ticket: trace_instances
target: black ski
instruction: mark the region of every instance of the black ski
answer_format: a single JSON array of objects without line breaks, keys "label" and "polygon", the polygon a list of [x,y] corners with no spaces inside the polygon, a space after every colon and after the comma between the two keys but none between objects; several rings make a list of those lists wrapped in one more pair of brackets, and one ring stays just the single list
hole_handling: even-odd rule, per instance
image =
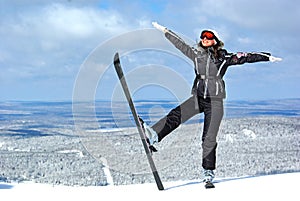
[{"label": "black ski", "polygon": [[215,188],[214,184],[211,182],[205,182],[205,187],[206,189]]},{"label": "black ski", "polygon": [[139,117],[135,108],[129,89],[123,73],[118,53],[116,53],[114,57],[114,63],[115,69],[117,73],[121,84],[125,95],[136,124],[141,140],[147,156],[148,161],[150,166],[156,183],[159,190],[164,190],[164,188],[156,168],[155,164],[153,160],[151,151],[148,146],[146,139],[147,139],[140,121],[139,122]]}]

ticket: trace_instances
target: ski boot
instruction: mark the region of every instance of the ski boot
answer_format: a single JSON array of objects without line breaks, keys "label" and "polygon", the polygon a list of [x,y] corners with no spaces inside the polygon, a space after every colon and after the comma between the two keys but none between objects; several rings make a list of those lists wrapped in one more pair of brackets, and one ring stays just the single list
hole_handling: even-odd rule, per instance
[{"label": "ski boot", "polygon": [[212,182],[215,176],[214,172],[212,171],[214,170],[210,170],[204,169],[204,173],[203,171],[204,177],[203,181],[205,184],[205,188],[215,188],[214,184]]},{"label": "ski boot", "polygon": [[139,122],[140,120],[141,124],[146,136],[146,140],[149,146],[150,151],[152,152],[156,152],[158,151],[153,145],[158,142],[158,136],[156,132],[150,127],[139,117]]}]

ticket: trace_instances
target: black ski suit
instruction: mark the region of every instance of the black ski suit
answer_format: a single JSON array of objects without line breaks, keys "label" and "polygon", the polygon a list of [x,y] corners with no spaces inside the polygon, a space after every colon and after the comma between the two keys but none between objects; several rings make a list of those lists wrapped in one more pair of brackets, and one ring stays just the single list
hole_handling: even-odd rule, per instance
[{"label": "black ski suit", "polygon": [[225,85],[223,78],[228,67],[228,66],[262,61],[269,61],[268,53],[229,53],[224,49],[220,49],[215,52],[213,47],[205,48],[200,47],[196,49],[186,44],[181,38],[171,31],[170,30],[165,33],[166,38],[185,55],[193,61],[195,69],[196,76],[192,90],[192,96],[184,102],[172,110],[164,117],[151,127],[157,132],[159,142],[181,124],[197,114],[204,112],[204,124],[202,138],[202,147],[203,151],[202,158],[202,168],[207,169],[214,170],[216,165],[216,151],[217,143],[216,139],[220,124],[223,117],[223,100],[226,96]]}]

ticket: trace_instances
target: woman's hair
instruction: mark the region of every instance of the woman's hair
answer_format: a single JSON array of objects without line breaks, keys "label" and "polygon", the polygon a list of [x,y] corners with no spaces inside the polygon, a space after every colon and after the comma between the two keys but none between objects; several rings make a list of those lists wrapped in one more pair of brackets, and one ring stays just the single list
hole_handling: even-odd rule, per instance
[{"label": "woman's hair", "polygon": [[[220,40],[214,45],[213,44],[214,56],[216,57],[220,56],[218,54],[218,50],[222,49],[224,47],[224,43]],[[205,49],[208,47],[204,47],[201,42],[201,40],[197,43],[197,47],[201,47],[201,48]]]}]

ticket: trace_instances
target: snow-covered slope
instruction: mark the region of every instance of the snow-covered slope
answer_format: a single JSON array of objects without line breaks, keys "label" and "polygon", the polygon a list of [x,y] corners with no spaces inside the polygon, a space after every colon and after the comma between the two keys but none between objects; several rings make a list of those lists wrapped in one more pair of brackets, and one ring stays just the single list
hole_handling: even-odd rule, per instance
[{"label": "snow-covered slope", "polygon": [[142,201],[149,200],[153,201],[168,200],[183,200],[187,201],[200,200],[241,200],[267,200],[271,201],[276,200],[295,200],[299,199],[299,186],[296,182],[300,180],[300,172],[254,177],[216,179],[216,189],[205,189],[200,181],[186,181],[170,182],[164,183],[165,191],[158,191],[154,183],[130,185],[118,186],[79,187],[61,186],[55,186],[47,184],[27,183],[0,183],[0,196],[2,201],[13,200],[17,200],[21,201],[26,200],[87,200],[115,200]]}]

